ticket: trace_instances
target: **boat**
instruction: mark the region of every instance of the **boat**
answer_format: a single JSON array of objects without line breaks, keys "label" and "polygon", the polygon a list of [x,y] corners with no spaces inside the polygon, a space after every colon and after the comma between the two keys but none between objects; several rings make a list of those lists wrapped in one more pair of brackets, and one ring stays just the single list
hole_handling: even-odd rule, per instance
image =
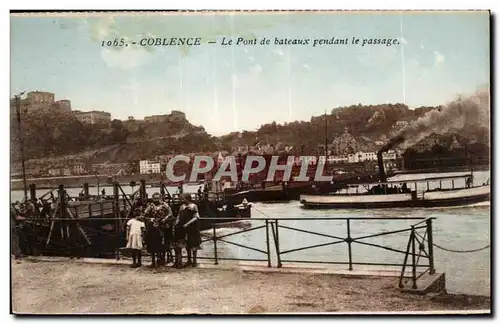
[{"label": "boat", "polygon": [[[200,221],[199,225],[202,230],[212,228],[212,224],[231,222],[243,219],[251,218],[251,204],[240,205],[234,204],[225,200],[209,199],[192,194],[194,203],[198,206]],[[92,218],[98,219],[99,226],[92,226],[95,228],[104,229],[109,232],[116,231],[117,222],[113,218],[115,217],[114,206],[115,202],[111,200],[94,201],[90,200],[88,201],[74,201],[68,203],[68,208],[74,217],[78,219],[86,219],[93,223]],[[171,208],[174,215],[177,215],[182,202],[178,199],[178,195],[174,195],[169,199],[165,199]],[[119,206],[123,206],[123,210],[119,214],[126,220],[130,210],[125,199],[121,198],[117,201]],[[105,219],[110,218],[110,220]]]},{"label": "boat", "polygon": [[284,184],[268,186],[264,188],[251,188],[243,190],[231,189],[224,190],[225,199],[235,204],[241,203],[245,199],[249,202],[281,202],[295,200],[300,200],[300,196],[306,194],[325,194],[338,191],[346,188],[350,185],[358,183],[362,184],[371,181],[379,181],[378,173],[363,173],[347,173],[334,175],[332,182],[290,182],[285,185]]},{"label": "boat", "polygon": [[[224,198],[233,203],[240,203],[245,199],[249,202],[284,202],[294,200],[300,200],[301,195],[322,195],[338,191],[344,189],[353,184],[360,184],[368,182],[380,181],[380,173],[372,170],[356,170],[356,172],[345,172],[342,170],[329,170],[328,141],[328,119],[326,110],[325,109],[324,142],[324,153],[325,169],[332,177],[332,181],[328,182],[316,182],[312,181],[304,182],[283,182],[282,179],[280,184],[266,185],[262,185],[257,188],[253,186],[242,187],[241,183],[231,188],[224,189]],[[309,174],[315,174],[316,171],[313,167]],[[298,166],[295,171],[298,176],[299,168]],[[286,154],[283,158],[289,158]],[[292,175],[295,170],[292,169]],[[269,163],[270,157],[267,160]]]},{"label": "boat", "polygon": [[[475,186],[459,188],[440,188],[428,189],[419,191],[414,189],[420,184],[427,184],[429,185],[433,182],[454,181],[460,179],[470,179],[470,174],[461,176],[428,178],[417,180],[391,181],[380,183],[373,183],[361,184],[361,188],[368,188],[367,192],[359,193],[338,193],[326,195],[301,195],[300,200],[304,208],[312,208],[316,209],[325,208],[347,208],[358,209],[377,208],[436,207],[459,206],[468,205],[488,201],[490,200],[490,183]],[[356,185],[356,190],[360,187]]]},{"label": "boat", "polygon": [[[378,153],[379,170],[381,182],[363,184],[351,186],[355,188],[356,192],[352,193],[347,188],[346,192],[320,195],[301,195],[300,200],[303,207],[316,209],[325,208],[351,208],[356,209],[379,208],[414,208],[460,206],[490,201],[490,186],[489,179],[487,182],[477,186],[473,186],[473,176],[472,172],[467,174],[449,177],[437,177],[414,180],[388,181],[385,172],[381,152]],[[451,181],[451,188],[443,188],[442,181]],[[464,186],[459,188],[455,186],[457,180],[463,180]],[[439,187],[431,189],[431,183],[439,183]],[[425,184],[424,189],[419,188],[419,184]]]},{"label": "boat", "polygon": [[[75,244],[86,247],[81,256],[90,257],[102,257],[107,258],[116,256],[116,246],[125,246],[125,224],[131,215],[130,210],[148,204],[149,200],[144,198],[142,205],[140,197],[128,197],[122,194],[112,198],[106,197],[98,197],[85,195],[77,198],[67,196],[67,200],[62,211],[57,197],[64,195],[62,188],[58,195],[53,195],[51,191],[38,199],[43,202],[44,208],[35,208],[35,214],[26,219],[26,223],[32,224],[29,235],[36,235],[37,239],[36,245],[39,252],[48,255],[56,256],[67,255],[69,247]],[[214,226],[223,227],[225,223],[231,224],[251,217],[252,204],[234,205],[211,193],[206,196],[200,196],[192,193],[193,201],[198,207],[200,217],[199,224],[200,230],[210,229]],[[169,203],[175,216],[177,215],[181,202],[178,194],[165,196],[165,201]],[[79,241],[68,241],[67,225],[76,223],[81,235],[73,236]],[[38,201],[34,197],[31,201]]]}]

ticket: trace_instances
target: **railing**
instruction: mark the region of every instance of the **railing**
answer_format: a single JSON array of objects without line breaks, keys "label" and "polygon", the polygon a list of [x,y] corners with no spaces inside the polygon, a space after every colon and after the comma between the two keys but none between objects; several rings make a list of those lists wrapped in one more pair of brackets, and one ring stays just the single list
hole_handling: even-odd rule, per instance
[{"label": "railing", "polygon": [[[271,247],[270,249],[271,242],[269,234],[269,226],[272,220],[263,218],[237,219],[233,218],[200,218],[200,220],[205,219],[210,220],[212,224],[211,229],[211,235],[204,233],[202,235],[202,244],[208,242],[212,242],[213,248],[213,256],[209,257],[205,256],[200,256],[199,259],[205,259],[214,260],[214,264],[217,265],[219,260],[251,261],[266,261],[268,267],[272,267],[271,258]],[[261,230],[259,229],[264,229],[265,233],[265,241],[266,249],[263,250],[254,246],[228,241],[227,238],[242,234]],[[221,242],[241,248],[253,251],[265,256],[265,258],[239,258],[223,257],[219,256],[218,242]],[[225,222],[233,222],[236,221],[249,221],[252,223],[261,223],[248,229],[246,228],[231,233],[218,235],[217,230],[217,224],[222,224]]]},{"label": "railing", "polygon": [[[417,280],[427,273],[431,274],[435,272],[434,264],[432,222],[434,218],[414,217],[344,217],[340,218],[328,217],[320,218],[250,218],[246,219],[224,218],[200,218],[211,223],[211,228],[202,232],[202,244],[205,248],[212,247],[209,253],[200,254],[199,259],[213,260],[216,265],[222,260],[230,260],[263,262],[269,267],[275,266],[280,268],[287,263],[298,263],[344,265],[351,271],[357,266],[398,267],[401,271],[399,278],[399,286],[404,287],[404,279],[411,279],[412,289],[417,289]],[[355,245],[375,248],[393,253],[402,257],[402,262],[382,260],[367,261],[359,258],[352,250]],[[285,231],[311,235],[316,238],[329,239],[322,243],[314,240],[299,247],[285,248],[288,238],[289,243],[290,233],[284,235]],[[360,235],[353,235],[353,225],[358,225],[357,230],[361,222],[365,233],[367,227],[372,228],[382,221],[384,225],[407,222],[405,226],[394,230],[382,230]],[[315,253],[307,254],[314,259],[285,258],[290,254],[301,251],[309,251],[322,247],[334,247],[325,257],[314,257]],[[298,222],[304,222],[308,224],[324,222],[322,226],[331,230],[345,231],[343,235],[339,234],[324,233],[307,228],[288,225],[289,221]],[[252,251],[253,255],[246,257],[230,257],[221,253],[221,244],[235,246],[241,249]],[[244,228],[238,227],[236,231],[228,233],[221,233],[217,230],[218,226],[226,227],[223,222],[249,222],[251,226]],[[386,242],[378,244],[365,240],[380,237],[395,236],[398,235],[398,246],[391,246]],[[76,221],[84,227],[83,223],[88,220],[124,221],[124,218],[65,219],[53,218],[52,221]],[[251,232],[255,235],[237,243],[228,239],[245,235]],[[118,233],[109,233],[111,241]],[[409,234],[407,242],[401,235]],[[119,250],[120,246],[116,246],[117,256]],[[335,226],[325,225],[334,222]],[[416,222],[409,226],[408,222]],[[256,246],[258,243],[264,247]],[[409,268],[410,274],[406,274]]]},{"label": "railing", "polygon": [[[267,266],[272,267],[270,244],[274,243],[276,263],[278,269],[288,262],[299,263],[334,264],[348,265],[348,269],[352,271],[354,265],[402,267],[398,286],[403,287],[406,267],[411,267],[412,288],[417,289],[416,281],[426,273],[432,274],[435,272],[434,261],[432,231],[432,222],[434,218],[412,217],[400,217],[386,218],[364,217],[330,218],[252,218],[251,222],[265,222],[264,225],[260,225],[247,230],[243,230],[221,236],[217,234],[215,228],[216,220],[230,220],[228,219],[212,219],[212,235],[206,238],[204,242],[212,241],[214,254],[212,258],[217,265],[219,258],[217,248],[217,242],[222,241],[266,255],[266,259],[250,260],[255,261],[267,261]],[[328,246],[338,246],[345,243],[347,247],[347,262],[333,259],[327,260],[308,260],[284,259],[283,256],[290,253]],[[404,256],[404,263],[380,262],[362,262],[353,260],[352,244],[357,244],[387,250]],[[351,231],[351,223],[362,221],[367,222],[386,221],[388,220],[396,222],[414,220],[419,222],[406,228],[389,231],[384,231],[368,235],[352,236]],[[283,250],[280,244],[280,229],[288,230],[327,238],[333,240],[326,243],[310,244],[297,248]],[[316,221],[339,222],[345,222],[346,234],[342,237],[285,225],[285,221],[305,221],[312,222]],[[227,237],[257,230],[265,227],[265,235],[266,251],[224,240]],[[383,245],[362,241],[366,239],[410,232],[408,243],[405,250]],[[417,231],[423,229],[424,233],[420,241],[417,236]],[[426,268],[423,272],[417,275],[417,268]],[[428,259],[427,264],[420,264],[421,259]],[[411,263],[408,265],[408,259],[411,255]],[[418,255],[415,249],[418,243]],[[270,237],[270,231],[272,236],[272,243]],[[425,243],[427,236],[427,246]]]},{"label": "railing", "polygon": [[[289,218],[220,218],[211,217],[200,219],[211,224],[210,233],[204,231],[202,242],[205,246],[211,245],[213,249],[213,254],[209,256],[200,255],[199,258],[210,259],[216,264],[221,260],[234,260],[259,261],[266,262],[269,268],[275,264],[279,269],[285,263],[309,263],[347,265],[349,270],[353,270],[355,266],[372,266],[395,267],[401,268],[399,284],[402,288],[404,278],[410,278],[412,282],[412,288],[416,288],[418,279],[428,272],[432,275],[435,271],[434,264],[432,229],[432,218],[416,217],[355,217]],[[60,224],[61,238],[60,242],[64,249],[70,249],[71,245],[66,239],[70,238],[68,224],[77,222],[79,230],[83,235],[87,242],[91,243],[82,227],[94,234],[109,237],[111,248],[115,249],[117,258],[120,258],[120,238],[123,233],[124,225],[132,206],[132,202],[128,199],[120,186],[115,183],[113,189],[113,200],[108,201],[110,214],[104,215],[101,208],[101,216],[93,214],[90,206],[88,213],[93,217],[81,218],[77,208],[73,208],[63,199],[58,198],[58,207],[48,220],[51,224],[47,239],[47,245],[52,236],[55,222]],[[367,246],[399,254],[403,258],[403,262],[392,262],[388,261],[366,262],[359,260],[353,252],[353,245]],[[364,226],[371,228],[371,224],[382,221],[396,223],[412,221],[418,222],[393,231],[382,231],[365,235],[353,235],[353,224],[365,222]],[[344,259],[332,253],[323,258],[312,260],[285,258],[295,252],[310,250],[322,247],[335,247],[330,252],[345,248]],[[298,247],[285,248],[285,241],[288,236],[283,234],[284,231],[313,235],[316,238],[328,239],[328,242],[321,243],[315,242]],[[341,234],[337,234],[329,233],[324,233],[305,227],[292,226],[286,223],[291,221],[301,221],[309,223],[320,222],[337,223],[335,229],[340,229],[339,224],[345,232]],[[251,251],[262,257],[232,258],[219,254],[220,243],[231,245]],[[407,244],[400,247],[394,247],[387,244],[379,244],[365,241],[371,238],[394,235],[402,233],[409,233]],[[239,221],[251,222],[251,228],[244,228],[232,233],[220,234],[216,229],[219,223]],[[115,224],[115,229],[111,231],[104,231],[84,225],[88,221],[108,221]],[[245,242],[233,242],[227,239],[257,231],[263,232],[260,236],[256,235]],[[58,197],[63,197],[65,193],[63,186],[59,186]],[[259,243],[265,247],[251,246],[248,242],[255,244]],[[406,269],[411,268],[411,276],[406,276]],[[417,269],[425,268],[423,272],[417,275]],[[428,263],[422,264],[421,259],[427,259]],[[129,212],[124,216],[123,211]],[[67,236],[62,232],[68,231]],[[424,230],[423,234],[417,233]]]},{"label": "railing", "polygon": [[[217,235],[215,228],[216,221],[226,221],[231,219],[213,219],[211,236],[206,236],[203,242],[213,242],[213,257],[204,257],[208,259],[213,259],[216,265],[222,258],[218,257],[217,242],[220,241],[258,252],[265,255],[266,259],[244,259],[240,258],[236,260],[267,261],[267,267],[272,267],[271,256],[271,245],[274,244],[276,266],[280,268],[285,263],[306,263],[347,265],[349,270],[353,270],[355,265],[367,266],[400,267],[399,286],[403,288],[403,279],[411,278],[413,290],[417,288],[417,280],[427,273],[431,274],[435,273],[434,262],[432,228],[432,222],[434,218],[412,217],[400,217],[386,218],[364,217],[330,218],[251,218],[252,222],[263,222],[265,224],[224,235]],[[322,259],[310,260],[284,259],[283,256],[295,252],[309,250],[316,248],[330,246],[339,246],[345,243],[348,261],[342,261],[334,258],[327,260]],[[367,262],[355,261],[351,247],[355,244],[373,247],[400,254],[404,259],[402,263],[386,262]],[[351,224],[362,221],[372,223],[388,220],[395,222],[408,221],[420,221],[415,224],[398,230],[384,231],[367,235],[355,236],[351,235]],[[287,221],[305,221],[312,222],[316,221],[339,222],[345,222],[346,236],[332,235],[290,226],[283,224]],[[298,248],[282,249],[280,238],[280,229],[298,232],[330,239],[330,242],[315,244],[308,244]],[[228,237],[263,228],[265,229],[265,234],[266,251],[248,245],[244,245],[224,240]],[[371,238],[392,235],[401,233],[410,233],[406,249],[362,241]],[[411,276],[405,276],[408,266],[411,270]],[[423,235],[417,235],[419,230],[424,230]],[[425,268],[421,273],[417,274],[419,268]],[[427,259],[426,263],[422,265],[421,259]],[[236,258],[225,258],[233,261]]]}]

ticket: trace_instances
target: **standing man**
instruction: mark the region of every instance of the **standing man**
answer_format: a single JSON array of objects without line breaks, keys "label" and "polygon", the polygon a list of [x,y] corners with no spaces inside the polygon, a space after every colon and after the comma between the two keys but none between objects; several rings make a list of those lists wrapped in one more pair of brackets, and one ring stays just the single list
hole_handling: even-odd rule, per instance
[{"label": "standing man", "polygon": [[38,215],[37,208],[34,203],[29,200],[22,204],[21,209],[21,215],[26,219],[30,221],[23,224],[24,239],[25,241],[25,254],[30,255],[37,256],[37,233],[38,227],[36,223],[37,221],[36,219]]},{"label": "standing man", "polygon": [[472,177],[468,177],[466,180],[466,187],[469,188],[472,186]]},{"label": "standing man", "polygon": [[165,256],[167,249],[170,256],[172,236],[169,232],[171,232],[171,227],[170,225],[173,221],[173,214],[169,205],[161,200],[161,195],[158,193],[154,193],[152,197],[152,202],[146,209],[144,213],[152,224],[148,227],[149,231],[147,234],[147,242],[148,252],[152,253],[153,260],[151,264],[155,264],[154,256],[158,255],[158,265],[165,265],[166,261]]},{"label": "standing man", "polygon": [[19,234],[20,230],[18,226],[18,223],[20,219],[14,207],[12,206],[10,207],[11,223],[11,253],[14,255],[15,259],[21,259],[23,255],[22,254],[20,243],[20,239]]}]

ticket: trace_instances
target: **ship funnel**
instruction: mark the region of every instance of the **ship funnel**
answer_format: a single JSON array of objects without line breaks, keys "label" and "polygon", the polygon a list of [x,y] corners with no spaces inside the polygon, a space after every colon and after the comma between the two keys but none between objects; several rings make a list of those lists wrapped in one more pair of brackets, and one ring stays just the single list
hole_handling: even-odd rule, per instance
[{"label": "ship funnel", "polygon": [[384,166],[383,159],[383,152],[381,149],[377,154],[377,158],[379,171],[380,179],[381,182],[385,182],[387,181],[387,177]]}]

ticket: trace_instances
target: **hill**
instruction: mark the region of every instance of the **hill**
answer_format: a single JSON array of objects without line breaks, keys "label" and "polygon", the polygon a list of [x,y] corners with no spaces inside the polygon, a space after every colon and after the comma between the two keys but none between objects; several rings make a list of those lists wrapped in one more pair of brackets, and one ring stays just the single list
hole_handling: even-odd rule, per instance
[{"label": "hill", "polygon": [[296,121],[291,123],[277,124],[275,122],[263,125],[255,132],[232,133],[221,137],[221,145],[228,151],[230,147],[246,145],[252,145],[256,142],[263,144],[272,144],[283,143],[294,146],[295,150],[307,154],[316,154],[318,146],[325,143],[325,128],[329,143],[340,137],[347,131],[355,138],[360,150],[367,151],[375,151],[379,145],[374,142],[380,141],[384,142],[400,129],[396,122],[410,123],[436,107],[422,107],[412,110],[405,105],[400,104],[368,105],[367,106],[355,105],[333,109],[330,114],[314,117],[309,121]]},{"label": "hill", "polygon": [[[219,137],[214,137],[207,133],[203,127],[191,124],[184,114],[179,112],[155,117],[149,120],[114,120],[108,125],[94,125],[82,124],[70,114],[58,113],[28,113],[24,115],[22,121],[25,144],[25,159],[64,156],[84,157],[91,163],[106,163],[127,162],[153,158],[160,155],[200,152],[214,152],[218,150],[233,151],[240,147],[253,146],[258,142],[262,145],[268,144],[275,148],[281,149],[286,145],[292,148],[292,153],[309,154],[318,154],[320,145],[325,144],[325,128],[327,133],[328,143],[338,147],[344,140],[350,143],[359,151],[376,151],[402,129],[431,111],[437,110],[441,107],[423,107],[411,109],[402,104],[365,105],[357,105],[335,108],[328,115],[314,116],[308,121],[297,121],[281,124],[274,122],[262,125],[256,132],[247,131],[232,133]],[[471,139],[489,148],[489,127],[470,127],[458,131],[438,135],[446,141],[445,146],[459,133],[461,142]],[[17,123],[14,118],[11,123],[11,157],[13,162],[19,161],[19,143]],[[421,150],[430,150],[436,143],[430,135],[415,145]]]},{"label": "hill", "polygon": [[[22,116],[22,125],[24,137],[25,157],[27,159],[73,155],[89,155],[93,162],[121,162],[133,159],[150,158],[155,155],[161,154],[180,153],[204,150],[215,150],[215,139],[205,132],[204,128],[193,125],[185,118],[174,118],[151,122],[143,121],[128,121],[114,120],[108,125],[91,125],[82,123],[70,114],[56,112],[47,113],[41,112],[27,113]],[[20,148],[18,124],[14,117],[11,121],[11,158],[13,162],[20,162]]]}]

